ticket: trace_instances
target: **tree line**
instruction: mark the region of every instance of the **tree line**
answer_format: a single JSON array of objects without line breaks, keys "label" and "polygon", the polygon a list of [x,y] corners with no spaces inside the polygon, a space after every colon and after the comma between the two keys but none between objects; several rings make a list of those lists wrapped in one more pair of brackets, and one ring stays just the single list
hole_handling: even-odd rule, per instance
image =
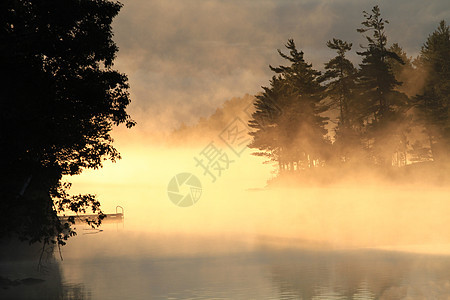
[{"label": "tree line", "polygon": [[[411,59],[396,42],[389,47],[385,27],[389,22],[381,17],[380,7],[376,6],[369,12],[363,11],[364,19],[357,31],[364,35],[366,42],[357,53],[362,59],[357,67],[346,56],[352,49],[352,43],[334,38],[325,45],[336,52],[336,56],[325,63],[323,73],[304,60],[304,54],[291,39],[286,43],[287,55],[278,49],[281,57],[289,63],[285,66],[269,67],[274,73],[269,83],[257,97],[254,103],[255,110],[249,122],[253,139],[249,147],[258,150],[253,154],[267,157],[278,164],[280,172],[301,170],[329,166],[378,166],[382,168],[401,167],[412,163],[430,161],[441,164],[448,163],[450,146],[450,30],[445,21],[441,21],[435,31],[428,36],[417,58]],[[335,124],[332,129],[328,128],[327,123]]]}]

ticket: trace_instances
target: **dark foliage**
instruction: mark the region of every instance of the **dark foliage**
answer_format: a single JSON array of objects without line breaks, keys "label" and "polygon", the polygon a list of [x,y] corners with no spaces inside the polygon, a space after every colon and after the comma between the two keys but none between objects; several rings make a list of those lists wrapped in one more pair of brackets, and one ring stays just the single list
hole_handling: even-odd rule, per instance
[{"label": "dark foliage", "polygon": [[[322,75],[303,60],[303,52],[297,50],[293,41],[289,40],[286,46],[290,54],[278,53],[291,64],[270,69],[277,74],[271,78],[270,87],[263,87],[263,92],[257,96],[254,105],[256,110],[249,123],[253,140],[249,146],[259,150],[255,155],[265,156],[278,163],[280,172],[287,170],[294,171],[307,170],[310,177],[312,167],[340,166],[339,170],[348,170],[350,166],[364,166],[388,172],[394,167],[403,167],[412,163],[433,161],[447,163],[450,158],[450,117],[449,113],[450,77],[450,27],[442,20],[437,30],[429,36],[418,58],[412,61],[398,44],[388,45],[384,26],[390,22],[382,18],[379,7],[375,6],[370,12],[363,12],[362,28],[356,30],[366,37],[366,45],[361,45],[362,51],[356,53],[363,58],[357,69],[345,54],[352,49],[352,44],[335,38],[326,43],[329,48],[336,51],[337,55],[325,64],[325,71]],[[327,137],[326,122],[334,122],[334,134]]]},{"label": "dark foliage", "polygon": [[2,202],[0,235],[14,234],[30,241],[57,242],[63,245],[66,238],[74,234],[69,225],[60,223],[56,214],[69,211],[79,213],[89,209],[97,213],[100,204],[93,195],[81,195],[71,196],[66,192],[69,186],[61,182],[62,175],[77,175],[87,168],[100,168],[104,159],[116,160],[120,158],[118,151],[113,147],[110,132],[113,126],[124,123],[131,128],[134,124],[125,110],[130,101],[128,90],[127,77],[112,68],[118,48],[112,40],[111,22],[121,9],[121,3],[97,0],[45,0],[41,1],[5,0],[0,3],[0,81],[1,87],[0,134],[0,168],[2,175],[0,195]]},{"label": "dark foliage", "polygon": [[272,78],[271,86],[264,89],[264,94],[258,95],[255,103],[256,111],[253,115],[253,119],[248,125],[256,130],[250,134],[254,137],[253,143],[249,146],[260,150],[259,155],[265,155],[278,162],[282,170],[289,169],[310,167],[314,164],[318,164],[324,159],[327,142],[325,136],[327,132],[324,127],[328,118],[321,115],[328,108],[322,101],[322,94],[323,88],[320,84],[320,72],[313,69],[311,64],[305,62],[302,51],[298,51],[293,40],[289,40],[285,47],[289,50],[288,56],[279,50],[280,56],[291,63],[289,66],[270,67],[277,75]]}]

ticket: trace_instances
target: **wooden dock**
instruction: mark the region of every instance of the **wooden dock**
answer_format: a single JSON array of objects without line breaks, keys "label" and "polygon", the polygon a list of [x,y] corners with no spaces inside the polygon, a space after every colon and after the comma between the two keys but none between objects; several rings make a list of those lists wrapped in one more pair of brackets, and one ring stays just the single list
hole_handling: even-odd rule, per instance
[{"label": "wooden dock", "polygon": [[[99,215],[95,214],[85,214],[81,215],[58,216],[58,217],[62,223],[64,223],[68,222],[70,217],[74,217],[75,224],[79,223],[86,222],[86,220],[91,221],[96,221]],[[106,214],[104,215],[106,216],[102,221],[102,223],[122,223],[124,220],[124,212],[123,207],[117,205],[116,209],[116,213]]]}]

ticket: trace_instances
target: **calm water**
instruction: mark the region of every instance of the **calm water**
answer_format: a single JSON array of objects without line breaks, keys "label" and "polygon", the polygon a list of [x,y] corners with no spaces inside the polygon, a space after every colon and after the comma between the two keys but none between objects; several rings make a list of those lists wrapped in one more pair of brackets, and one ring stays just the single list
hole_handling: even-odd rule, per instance
[{"label": "calm water", "polygon": [[[205,191],[204,197],[194,206],[186,209],[177,207],[167,199],[164,188],[158,189],[153,194],[146,189],[134,189],[135,196],[125,205],[125,222],[121,224],[104,224],[101,231],[91,230],[82,224],[77,226],[78,235],[62,248],[63,262],[56,251],[53,258],[46,259],[40,271],[36,270],[36,261],[21,261],[3,260],[0,264],[0,299],[433,299],[450,299],[450,227],[448,190],[419,191],[415,190],[384,190],[381,195],[374,190],[323,189],[319,190],[243,191],[231,193],[217,185]],[[112,212],[129,191],[110,187],[106,190],[111,203],[105,202],[106,212]],[[12,286],[4,279],[16,281],[28,278],[40,279],[45,281],[24,281]]]},{"label": "calm water", "polygon": [[[450,298],[450,259],[446,257],[436,257],[369,251],[334,252],[290,251],[269,251],[207,257],[178,257],[161,259],[149,257],[142,257],[138,259],[109,259],[66,262],[63,267],[64,281],[68,286],[83,286],[86,295],[94,299],[262,299],[444,299]],[[80,281],[70,275],[70,271],[64,272],[64,268],[71,269],[82,269],[84,280]]]},{"label": "calm water", "polygon": [[44,279],[43,283],[23,284],[2,289],[0,293],[1,299],[450,299],[450,256],[419,254],[369,249],[341,250],[312,249],[309,245],[306,249],[275,246],[266,238],[254,240],[252,244],[241,241],[224,240],[219,237],[198,237],[194,243],[187,237],[156,236],[151,234],[135,234],[108,224],[102,233],[79,235],[63,252],[64,260],[46,260],[41,271],[37,272],[35,262],[10,262],[1,264],[2,274],[8,274],[11,279],[30,277]]}]

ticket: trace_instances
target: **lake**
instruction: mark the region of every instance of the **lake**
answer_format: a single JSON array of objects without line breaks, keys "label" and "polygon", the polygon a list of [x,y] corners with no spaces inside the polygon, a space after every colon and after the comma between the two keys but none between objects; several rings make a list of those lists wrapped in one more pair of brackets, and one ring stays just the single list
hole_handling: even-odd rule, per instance
[{"label": "lake", "polygon": [[[102,170],[90,171],[69,179],[73,184],[72,193],[96,193],[105,213],[114,213],[118,205],[124,207],[124,223],[104,223],[99,231],[83,225],[76,225],[78,234],[61,249],[62,261],[57,251],[44,261],[39,272],[36,261],[3,260],[0,264],[0,299],[450,299],[450,191],[448,187],[404,186],[385,185],[373,180],[370,185],[343,185],[339,186],[264,188],[272,168],[249,154],[236,158],[236,164],[214,182],[195,167],[192,157],[198,150],[187,151],[148,148],[135,150],[116,164],[106,164]],[[201,180],[202,190],[198,202],[188,207],[177,206],[169,199],[168,186],[174,175],[190,171]],[[20,281],[27,278],[41,279],[45,281]],[[15,282],[14,287],[5,278]]]},{"label": "lake", "polygon": [[[420,190],[385,188],[381,197],[378,189],[367,187],[353,190],[348,188],[250,190],[226,191],[226,187],[219,184],[210,198],[207,190],[199,202],[188,208],[177,207],[167,199],[153,195],[146,190],[134,189],[135,196],[142,195],[139,201],[127,201],[124,223],[105,223],[100,230],[93,230],[84,225],[77,225],[78,235],[62,248],[62,262],[57,251],[53,257],[45,260],[41,271],[36,271],[36,262],[3,262],[1,274],[11,279],[38,278],[45,282],[12,286],[0,290],[1,299],[446,299],[450,298],[450,248],[448,191],[444,189]],[[120,195],[120,187],[109,187],[107,193]]]}]

